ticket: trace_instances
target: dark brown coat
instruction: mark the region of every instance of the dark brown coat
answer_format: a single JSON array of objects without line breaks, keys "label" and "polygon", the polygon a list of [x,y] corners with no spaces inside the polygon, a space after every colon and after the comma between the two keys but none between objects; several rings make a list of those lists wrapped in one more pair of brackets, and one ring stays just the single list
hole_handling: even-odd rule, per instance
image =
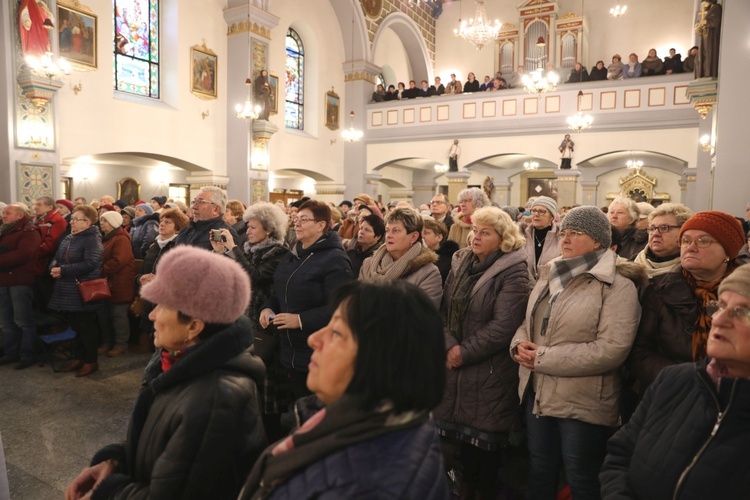
[{"label": "dark brown coat", "polygon": [[109,303],[123,303],[130,302],[134,299],[135,291],[135,263],[129,234],[120,226],[103,237],[103,246],[104,252],[103,257],[102,276],[108,278],[112,296]]}]

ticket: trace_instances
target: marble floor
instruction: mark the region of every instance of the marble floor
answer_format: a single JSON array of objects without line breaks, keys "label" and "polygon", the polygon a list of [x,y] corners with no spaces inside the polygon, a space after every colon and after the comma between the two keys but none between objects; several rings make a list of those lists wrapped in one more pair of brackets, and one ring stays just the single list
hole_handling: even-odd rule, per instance
[{"label": "marble floor", "polygon": [[107,444],[124,440],[129,416],[139,388],[142,372],[151,354],[128,354],[115,358],[99,357],[99,372],[79,380],[69,373],[54,373],[49,365],[32,367],[16,372],[12,365],[0,366],[0,432],[4,448],[11,496],[13,500],[42,500],[63,498],[66,486],[88,463],[95,451]]}]

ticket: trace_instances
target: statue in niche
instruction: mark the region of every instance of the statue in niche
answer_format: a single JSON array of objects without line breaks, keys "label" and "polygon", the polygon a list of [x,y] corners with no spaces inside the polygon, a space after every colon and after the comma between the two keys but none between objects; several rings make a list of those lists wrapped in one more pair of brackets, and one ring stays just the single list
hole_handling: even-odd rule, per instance
[{"label": "statue in niche", "polygon": [[263,69],[260,74],[256,79],[253,86],[254,101],[262,108],[259,114],[258,120],[268,120],[271,109],[271,105],[272,93],[267,70]]},{"label": "statue in niche", "polygon": [[450,147],[448,152],[449,160],[449,172],[458,172],[458,157],[460,156],[461,152],[458,139],[456,139]]},{"label": "statue in niche", "polygon": [[41,0],[22,0],[18,9],[18,18],[22,50],[24,57],[32,56],[41,57],[46,53],[51,51],[49,32],[54,29],[54,17],[46,3]]},{"label": "statue in niche", "polygon": [[574,150],[574,143],[571,139],[570,134],[566,134],[563,140],[559,145],[558,149],[561,154],[561,162],[560,169],[571,169],[572,154]]},{"label": "statue in niche", "polygon": [[714,77],[718,77],[719,57],[720,32],[722,16],[722,6],[717,3],[717,0],[704,0],[702,3],[703,9],[701,13],[701,19],[696,28],[696,34],[700,34],[699,49],[695,66],[695,78]]}]

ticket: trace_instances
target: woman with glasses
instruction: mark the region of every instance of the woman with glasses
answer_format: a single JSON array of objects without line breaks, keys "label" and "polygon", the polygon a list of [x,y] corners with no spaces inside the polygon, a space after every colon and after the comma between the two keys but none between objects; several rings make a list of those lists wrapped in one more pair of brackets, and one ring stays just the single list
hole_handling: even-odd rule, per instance
[{"label": "woman with glasses", "polygon": [[750,462],[747,458],[747,451],[750,447],[750,357],[750,266],[743,265],[723,280],[717,289],[718,299],[706,303],[706,312],[712,319],[706,350],[708,358],[700,361],[669,367],[661,372],[648,390],[632,418],[608,443],[608,453],[601,472],[602,494],[605,498],[639,498],[643,499],[688,498],[701,499],[712,498],[733,499],[746,498],[750,489]]},{"label": "woman with glasses", "polygon": [[518,394],[525,408],[530,463],[528,499],[554,499],[558,490],[559,466],[562,461],[573,498],[600,499],[598,474],[606,452],[606,442],[619,420],[620,368],[627,356],[636,333],[640,312],[635,282],[643,272],[631,262],[618,263],[616,254],[611,249],[611,226],[606,216],[597,207],[584,206],[572,209],[562,221],[559,235],[562,257],[553,260],[541,269],[539,278],[529,298],[525,321],[518,329],[511,343],[511,353],[520,366]]},{"label": "woman with glasses", "polygon": [[680,261],[680,228],[694,214],[689,208],[681,204],[673,204],[667,203],[658,206],[648,217],[648,225],[646,229],[648,236],[648,242],[646,247],[636,255],[634,262],[643,265],[650,280],[657,276],[673,271]]},{"label": "woman with glasses", "polygon": [[557,209],[557,201],[545,196],[541,196],[534,199],[531,209],[531,223],[525,230],[526,241],[525,246],[529,274],[532,279],[531,287],[539,275],[539,269],[553,259],[560,256],[559,238],[558,234],[559,228],[555,220]]},{"label": "woman with glasses", "polygon": [[472,228],[471,217],[475,210],[492,204],[486,194],[480,188],[469,188],[463,190],[459,193],[457,198],[459,203],[460,211],[455,219],[453,224],[449,231],[448,240],[453,241],[459,245],[459,248],[465,248],[468,244],[468,238]]},{"label": "woman with glasses", "polygon": [[636,340],[629,361],[629,366],[639,382],[641,393],[651,384],[662,369],[673,364],[703,360],[706,356],[706,343],[711,325],[711,317],[707,311],[707,303],[717,299],[718,285],[737,268],[740,263],[735,257],[745,242],[745,237],[740,222],[730,215],[719,211],[698,212],[685,222],[680,229],[680,264],[670,272],[655,277],[642,296],[643,313]]},{"label": "woman with glasses", "polygon": [[48,305],[49,309],[59,311],[76,333],[75,359],[61,367],[62,372],[76,372],[76,377],[84,377],[98,370],[97,353],[100,331],[96,311],[105,304],[98,302],[84,303],[77,283],[100,278],[103,261],[103,248],[100,229],[94,225],[98,218],[96,210],[88,205],[80,205],[75,207],[70,219],[71,233],[60,243],[50,270],[51,276],[56,279],[51,299]]},{"label": "woman with glasses", "polygon": [[312,350],[308,344],[308,337],[326,325],[334,312],[329,303],[332,292],[341,284],[352,279],[351,265],[337,233],[329,230],[331,217],[329,204],[314,200],[308,200],[301,205],[293,220],[297,243],[282,259],[274,274],[272,294],[259,315],[259,325],[266,330],[272,324],[281,337],[281,363],[289,379],[295,400],[310,394],[306,381]]}]

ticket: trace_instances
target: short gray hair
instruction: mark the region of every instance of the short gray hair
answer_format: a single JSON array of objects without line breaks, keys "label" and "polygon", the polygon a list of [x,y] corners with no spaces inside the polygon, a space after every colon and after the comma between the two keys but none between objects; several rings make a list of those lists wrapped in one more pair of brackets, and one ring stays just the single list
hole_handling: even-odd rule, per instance
[{"label": "short gray hair", "polygon": [[396,207],[388,213],[385,219],[385,224],[394,223],[400,221],[403,223],[407,233],[417,232],[420,233],[420,240],[423,227],[423,220],[421,214],[414,209],[409,207]]},{"label": "short gray hair", "polygon": [[675,217],[677,221],[677,225],[682,226],[693,214],[692,210],[686,206],[680,203],[664,203],[655,208],[655,210],[648,216],[649,225],[655,217],[671,215]]},{"label": "short gray hair", "polygon": [[37,199],[37,201],[43,201],[45,205],[54,208],[56,204],[56,200],[53,198],[49,196],[42,196]]},{"label": "short gray hair", "polygon": [[207,192],[211,192],[211,198],[210,200],[212,203],[220,208],[222,214],[225,212],[227,203],[228,203],[228,198],[225,190],[214,186],[207,186],[200,188],[199,193]]},{"label": "short gray hair", "polygon": [[478,188],[468,188],[463,190],[458,193],[457,199],[459,203],[463,199],[470,198],[474,206],[475,210],[489,205],[490,207],[491,203],[485,192]]},{"label": "short gray hair", "polygon": [[262,202],[249,206],[246,210],[243,217],[244,221],[256,220],[260,222],[264,230],[269,231],[269,238],[276,240],[283,241],[286,235],[288,224],[288,216],[278,205],[267,202]]},{"label": "short gray hair", "polygon": [[611,210],[613,205],[618,204],[625,206],[629,212],[631,217],[633,221],[637,221],[639,217],[640,212],[636,202],[630,198],[621,196],[613,199],[609,206],[609,210]]}]

